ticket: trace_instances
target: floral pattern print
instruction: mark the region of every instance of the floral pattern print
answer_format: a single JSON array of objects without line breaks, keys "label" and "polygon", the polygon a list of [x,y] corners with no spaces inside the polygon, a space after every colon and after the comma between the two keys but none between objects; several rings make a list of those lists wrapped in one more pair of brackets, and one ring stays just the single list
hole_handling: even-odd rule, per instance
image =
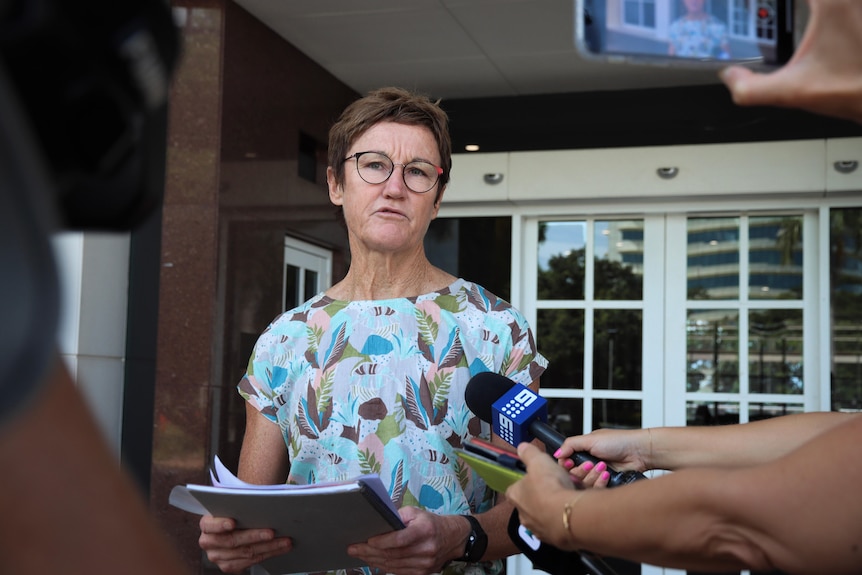
[{"label": "floral pattern print", "polygon": [[[347,479],[361,474],[378,473],[396,506],[415,506],[440,514],[482,513],[494,505],[493,493],[478,476],[452,452],[467,437],[489,438],[491,429],[468,410],[464,398],[465,387],[474,374],[486,371],[499,373],[526,386],[542,374],[548,362],[537,352],[530,328],[521,313],[477,284],[460,279],[444,289],[412,298],[365,301],[338,301],[321,294],[277,318],[259,338],[245,376],[237,387],[244,398],[281,428],[291,461],[288,483],[304,484]],[[453,563],[446,572],[497,573],[503,562],[472,565]]]},{"label": "floral pattern print", "polygon": [[726,46],[728,42],[728,33],[726,25],[716,17],[708,15],[702,19],[693,19],[681,18],[671,24],[669,31],[669,39],[674,48],[674,56],[685,57],[722,58],[722,46]]}]

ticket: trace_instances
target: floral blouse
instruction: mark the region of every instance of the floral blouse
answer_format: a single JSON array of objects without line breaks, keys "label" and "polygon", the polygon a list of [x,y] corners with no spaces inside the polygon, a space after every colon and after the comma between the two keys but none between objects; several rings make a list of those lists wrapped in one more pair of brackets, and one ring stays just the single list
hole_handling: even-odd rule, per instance
[{"label": "floral blouse", "polygon": [[[416,506],[438,514],[484,513],[494,505],[493,491],[452,452],[468,437],[489,438],[490,428],[470,412],[463,399],[467,382],[478,373],[492,370],[526,386],[539,377],[548,363],[537,351],[532,333],[522,313],[475,283],[459,279],[446,288],[416,297],[380,300],[340,301],[321,294],[278,317],[258,339],[246,374],[237,387],[242,396],[282,429],[290,461],[288,483],[305,484],[348,479],[363,474],[378,473],[396,507]],[[483,567],[462,565],[462,570],[482,573],[499,571],[501,561]]]}]

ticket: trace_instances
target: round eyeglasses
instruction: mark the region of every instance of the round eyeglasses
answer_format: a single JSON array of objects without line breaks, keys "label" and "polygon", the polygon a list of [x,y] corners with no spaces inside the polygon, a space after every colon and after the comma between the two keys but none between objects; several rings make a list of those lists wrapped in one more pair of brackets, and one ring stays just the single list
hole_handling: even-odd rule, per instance
[{"label": "round eyeglasses", "polygon": [[355,158],[357,171],[362,180],[370,184],[380,184],[388,180],[392,174],[396,165],[402,166],[402,178],[408,189],[416,193],[425,193],[431,190],[437,183],[443,172],[442,168],[425,161],[418,160],[402,164],[396,164],[386,155],[378,152],[367,151],[356,153],[344,159],[345,162]]}]

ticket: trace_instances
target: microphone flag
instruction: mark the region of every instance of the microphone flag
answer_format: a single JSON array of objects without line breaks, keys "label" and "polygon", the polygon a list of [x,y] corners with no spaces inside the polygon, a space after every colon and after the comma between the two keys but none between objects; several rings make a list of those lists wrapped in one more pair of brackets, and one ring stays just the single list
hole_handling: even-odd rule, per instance
[{"label": "microphone flag", "polygon": [[516,446],[523,442],[528,442],[533,439],[533,435],[530,431],[530,424],[534,421],[547,421],[548,405],[547,400],[534,392],[528,386],[514,385],[492,404],[492,423],[493,431],[505,441],[511,445]]}]

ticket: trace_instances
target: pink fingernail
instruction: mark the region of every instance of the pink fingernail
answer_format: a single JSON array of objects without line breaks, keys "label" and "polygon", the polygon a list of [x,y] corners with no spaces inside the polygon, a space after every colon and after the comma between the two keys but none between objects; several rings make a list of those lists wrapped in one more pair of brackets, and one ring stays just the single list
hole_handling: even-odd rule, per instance
[{"label": "pink fingernail", "polygon": [[573,466],[574,468],[574,463],[569,459],[566,459],[563,464],[566,469],[571,469]]},{"label": "pink fingernail", "polygon": [[604,482],[605,481],[609,480],[610,476],[610,473],[606,471],[601,474],[601,478]]},{"label": "pink fingernail", "polygon": [[553,456],[554,458],[558,458],[560,457],[562,452],[561,448],[559,448],[554,452]]},{"label": "pink fingernail", "polygon": [[596,466],[596,470],[600,472],[603,472],[606,468],[607,466],[605,462],[601,461]]},{"label": "pink fingernail", "polygon": [[588,461],[589,462],[584,463],[582,467],[583,467],[584,471],[588,471],[587,472],[593,469],[594,465],[593,463]]}]

